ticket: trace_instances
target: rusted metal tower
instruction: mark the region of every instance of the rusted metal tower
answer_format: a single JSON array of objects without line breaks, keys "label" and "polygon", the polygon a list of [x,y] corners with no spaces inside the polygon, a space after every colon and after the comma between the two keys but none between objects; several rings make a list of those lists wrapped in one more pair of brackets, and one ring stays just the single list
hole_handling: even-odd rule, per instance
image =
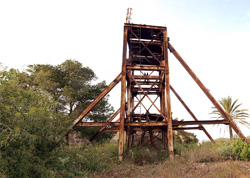
[{"label": "rusted metal tower", "polygon": [[[124,23],[123,49],[122,66],[122,71],[110,84],[73,122],[73,127],[87,127],[91,126],[102,127],[90,140],[91,141],[102,132],[119,132],[119,160],[123,159],[124,145],[129,149],[133,141],[134,133],[141,131],[141,140],[147,131],[149,134],[152,145],[154,146],[154,132],[161,132],[161,137],[164,147],[168,148],[170,158],[172,159],[174,155],[173,148],[173,139],[172,130],[181,130],[198,129],[203,131],[212,142],[212,138],[203,126],[203,124],[230,124],[234,130],[244,141],[248,142],[246,138],[209,92],[199,79],[173,47],[168,40],[167,32],[167,28],[162,26],[155,26]],[[212,103],[225,118],[222,120],[205,120],[199,121],[171,85],[169,79],[169,70],[168,51],[170,51],[183,66],[198,85]],[[121,81],[121,102],[120,107],[107,122],[83,122],[82,120],[100,100],[111,90]],[[172,119],[171,111],[170,89],[171,90],[195,121],[177,121]],[[119,113],[120,115],[118,120],[112,122]]]}]

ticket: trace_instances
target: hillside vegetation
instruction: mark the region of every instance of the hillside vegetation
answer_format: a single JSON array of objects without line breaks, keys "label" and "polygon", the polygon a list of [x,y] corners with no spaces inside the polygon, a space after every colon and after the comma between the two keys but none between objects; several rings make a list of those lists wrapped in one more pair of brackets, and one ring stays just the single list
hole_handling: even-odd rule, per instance
[{"label": "hillside vegetation", "polygon": [[170,177],[216,177],[241,177],[245,178],[250,177],[250,146],[240,140],[235,138],[233,143],[221,141],[216,143],[209,142],[205,142],[201,144],[189,144],[185,145],[181,144],[175,144],[175,160],[171,162],[168,158],[165,151],[161,149],[155,151],[150,147],[145,147],[139,150],[135,148],[127,152],[124,162],[120,163],[118,162],[114,162],[107,168],[100,172],[95,172],[91,175],[95,177]]},{"label": "hillside vegetation", "polygon": [[[220,141],[216,144],[209,142],[198,144],[196,137],[192,134],[184,132],[178,132],[174,133],[174,140],[175,160],[171,162],[168,159],[168,153],[162,148],[161,143],[157,145],[157,149],[152,149],[151,145],[144,144],[139,150],[136,146],[125,152],[125,157],[123,162],[118,162],[117,157],[118,146],[117,142],[108,142],[113,135],[109,133],[103,134],[95,144],[73,147],[68,146],[65,139],[65,134],[68,130],[73,118],[91,102],[95,96],[99,94],[106,85],[104,81],[92,86],[91,81],[95,76],[93,72],[90,77],[82,76],[82,72],[87,71],[87,74],[91,73],[89,68],[84,68],[76,61],[67,60],[62,64],[58,66],[44,65],[36,65],[30,66],[29,72],[21,72],[13,69],[9,70],[3,69],[0,70],[0,177],[7,178],[64,178],[97,177],[249,177],[250,173],[250,146],[236,138],[231,142]],[[93,121],[102,121],[107,120],[112,113],[113,109],[106,98],[103,102],[99,104],[87,119]],[[86,130],[80,130],[87,138],[97,130]],[[83,83],[78,83],[79,79]]]}]

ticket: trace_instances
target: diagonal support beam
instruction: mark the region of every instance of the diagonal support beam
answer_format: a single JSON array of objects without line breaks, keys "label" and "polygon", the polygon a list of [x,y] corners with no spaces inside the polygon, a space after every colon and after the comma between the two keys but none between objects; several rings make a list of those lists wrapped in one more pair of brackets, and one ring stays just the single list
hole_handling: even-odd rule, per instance
[{"label": "diagonal support beam", "polygon": [[134,78],[135,77],[131,76],[132,80],[137,84],[135,85],[139,85],[138,86],[144,94],[154,106],[157,110],[162,116],[164,119],[164,120],[168,120],[166,118],[166,116],[164,116],[157,106],[156,106],[149,96],[147,94],[141,87]]},{"label": "diagonal support beam", "polygon": [[[195,115],[193,113],[182,99],[170,84],[170,88],[171,90],[175,95],[184,107],[192,117],[195,121],[199,121]],[[200,124],[201,125],[199,125],[204,132],[210,140],[210,141],[214,142],[213,138],[212,138],[205,128]]]},{"label": "diagonal support beam", "polygon": [[109,85],[105,88],[93,102],[78,116],[74,121],[72,125],[72,127],[76,125],[77,123],[81,121],[81,119],[87,115],[96,105],[97,104],[101,101],[100,100],[108,94],[121,80],[121,75],[122,77],[121,72]]},{"label": "diagonal support beam", "polygon": [[[161,76],[159,76],[154,83],[155,84],[152,84],[150,88],[149,88],[146,93],[147,95],[154,86],[155,86],[158,81],[159,79],[160,81]],[[132,114],[135,110],[146,96],[144,92],[143,98],[142,96],[141,100],[138,101],[137,105],[133,108],[132,112]]]},{"label": "diagonal support beam", "polygon": [[[159,97],[159,94],[153,102],[155,103]],[[152,103],[148,109],[148,112],[150,110],[153,105]]]},{"label": "diagonal support beam", "polygon": [[[92,142],[103,130],[107,127],[103,127],[99,129],[94,136],[91,137],[89,141]],[[111,117],[107,122],[109,122],[113,121],[113,120],[120,112],[120,107]]]},{"label": "diagonal support beam", "polygon": [[[148,113],[148,111],[146,107],[142,102],[141,104]],[[135,96],[138,101],[141,100],[136,96]]]},{"label": "diagonal support beam", "polygon": [[207,89],[195,74],[187,64],[178,53],[170,43],[168,41],[168,47],[170,51],[171,52],[172,52],[177,59],[182,65],[190,75],[197,84],[209,99],[217,109],[222,115],[225,119],[229,121],[230,125],[234,130],[238,136],[242,138],[242,140],[249,144],[250,144],[248,140],[247,139],[236,125],[232,120],[226,113],[218,103]]},{"label": "diagonal support beam", "polygon": [[139,41],[147,50],[160,64],[160,62],[159,60],[151,51],[141,40],[131,29],[132,34],[139,40]]},{"label": "diagonal support beam", "polygon": [[[160,34],[162,34],[162,31],[160,31],[153,39],[151,39],[151,41],[144,46],[141,50],[137,52],[137,54],[140,54],[144,49],[146,49],[147,46],[149,46],[153,41],[159,37]],[[137,36],[136,37],[137,37]],[[138,39],[138,38],[137,38]],[[147,59],[146,60],[147,60]]]}]

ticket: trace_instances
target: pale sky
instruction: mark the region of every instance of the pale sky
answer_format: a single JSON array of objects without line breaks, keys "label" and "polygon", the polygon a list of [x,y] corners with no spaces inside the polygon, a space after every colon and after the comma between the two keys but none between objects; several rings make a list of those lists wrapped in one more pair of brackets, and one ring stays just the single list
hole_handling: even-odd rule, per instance
[{"label": "pale sky", "polygon": [[[105,80],[109,84],[121,71],[123,35],[123,26],[125,22],[127,7],[133,8],[131,23],[164,26],[168,27],[168,34],[171,43],[216,99],[230,95],[235,99],[239,99],[239,103],[243,103],[242,108],[250,110],[250,86],[247,81],[250,74],[249,65],[250,55],[249,51],[250,41],[250,1],[246,0],[151,0],[128,0],[124,1],[106,0],[87,1],[83,0],[45,0],[41,1],[33,0],[0,0],[0,63],[11,68],[25,69],[28,64],[48,64],[57,65],[68,59],[74,59],[94,70],[100,81]],[[194,113],[200,120],[209,119],[212,104],[200,90],[177,61],[170,53],[170,80],[171,84]],[[173,116],[182,119],[192,120],[191,118],[176,99],[174,95],[171,96]],[[118,85],[115,90],[110,93],[110,101],[115,109],[119,108],[120,100],[120,90]],[[215,138],[224,136],[228,137],[227,133],[219,133],[219,127],[206,127],[210,134]],[[199,139],[208,139],[201,131],[194,132]],[[250,130],[240,127],[245,135],[250,135]]]}]

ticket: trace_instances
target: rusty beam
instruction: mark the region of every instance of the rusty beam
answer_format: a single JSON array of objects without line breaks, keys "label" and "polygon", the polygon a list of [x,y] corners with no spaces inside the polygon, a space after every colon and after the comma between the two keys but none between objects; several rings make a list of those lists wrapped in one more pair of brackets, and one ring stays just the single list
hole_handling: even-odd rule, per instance
[{"label": "rusty beam", "polygon": [[[202,128],[200,127],[173,127],[173,130],[202,130]],[[119,129],[108,129],[106,128],[102,131],[105,132],[119,132]],[[130,129],[132,129],[132,131],[141,131],[145,130],[140,127],[134,127]],[[157,128],[151,128],[151,131],[154,132],[159,132],[163,129]]]},{"label": "rusty beam", "polygon": [[170,43],[168,43],[169,50],[172,52],[177,59],[182,65],[190,75],[197,84],[201,89],[204,93],[209,99],[215,107],[222,115],[225,119],[229,121],[230,125],[239,137],[244,141],[249,144],[250,144],[250,143],[244,135],[232,120],[222,108],[219,104],[214,98],[211,94],[199,79],[187,64],[178,53]]},{"label": "rusty beam", "polygon": [[[138,81],[137,80],[138,84],[143,85],[151,85],[149,86],[154,85],[158,86],[162,83],[159,82],[155,83],[156,82],[146,81]],[[132,82],[132,86],[136,85],[135,84],[135,82]]]},{"label": "rusty beam", "polygon": [[120,121],[120,125],[119,130],[120,128],[119,135],[119,144],[118,157],[119,161],[121,161],[123,160],[124,144],[124,133],[125,113],[126,91],[126,65],[127,43],[127,38],[128,28],[126,27],[124,27],[123,48],[123,52],[122,65],[122,69],[121,86],[121,104]]},{"label": "rusty beam", "polygon": [[[138,87],[134,87],[130,90],[133,92],[137,92],[142,90],[145,91],[146,89],[146,92],[149,88],[140,87],[142,88]],[[151,90],[149,91],[158,92],[161,90],[159,88],[151,88]],[[138,82],[136,83],[139,85],[140,85]]]},{"label": "rusty beam", "polygon": [[[198,121],[197,117],[196,117],[186,104],[175,90],[170,84],[170,88],[173,93],[174,93],[177,98],[181,103],[187,111],[195,121]],[[200,126],[204,132],[210,140],[210,141],[214,142],[213,138],[211,136],[207,131],[201,124]]]},{"label": "rusty beam", "polygon": [[[141,93],[143,94],[143,96],[140,101],[138,101],[137,105],[134,107],[132,107],[132,114],[135,110],[146,96],[145,93],[146,92]],[[149,94],[151,89],[155,86],[153,85],[148,89],[146,94]],[[161,76],[159,76],[155,82],[156,84],[158,81]],[[130,76],[130,77],[131,78],[133,75]],[[135,80],[134,79],[134,81],[135,81]],[[138,83],[137,82],[137,84],[138,84]],[[138,95],[138,92],[137,93]]]},{"label": "rusty beam", "polygon": [[121,130],[117,129],[108,129],[106,128],[102,131],[105,132],[119,132]]},{"label": "rusty beam", "polygon": [[166,29],[166,27],[160,26],[156,26],[146,25],[132,24],[125,23],[124,26],[127,27],[133,27],[142,28],[155,29],[162,30]]},{"label": "rusty beam", "polygon": [[152,76],[138,75],[134,75],[133,78],[136,79],[152,79],[156,80],[160,77],[158,76]]},{"label": "rusty beam", "polygon": [[199,129],[197,130],[201,130],[203,129],[199,126],[200,127],[173,127],[173,130],[194,130]]},{"label": "rusty beam", "polygon": [[[130,122],[131,122],[131,114],[132,108],[131,110],[132,106],[131,108],[132,105],[131,103],[132,99],[131,86],[131,81],[127,81],[127,120],[125,121]],[[127,150],[129,150],[131,143],[131,139],[132,137],[130,135],[131,133],[129,125],[126,129],[126,144]],[[131,70],[127,70],[127,73],[131,73]],[[128,76],[127,78],[129,78]]]},{"label": "rusty beam", "polygon": [[75,125],[78,127],[103,127],[112,126],[116,126],[114,127],[120,126],[120,122],[80,122]]},{"label": "rusty beam", "polygon": [[73,121],[72,127],[76,125],[76,124],[82,120],[82,118],[86,116],[90,111],[91,110],[97,105],[95,104],[98,104],[102,98],[106,96],[110,91],[111,90],[118,84],[116,83],[119,83],[121,79],[121,74],[119,74],[108,86],[104,89],[92,103]]},{"label": "rusty beam", "polygon": [[[89,141],[92,142],[94,138],[95,139],[106,127],[103,127],[99,129],[94,136],[91,137]],[[111,117],[107,122],[109,122],[113,121],[113,120],[120,112],[120,107]]]},{"label": "rusty beam", "polygon": [[155,56],[152,52],[143,42],[144,41],[140,41],[142,40],[131,30],[130,31],[140,42],[143,46],[153,57],[155,59],[160,63],[159,59]]},{"label": "rusty beam", "polygon": [[167,31],[166,28],[163,32],[163,37],[164,35],[163,42],[163,53],[165,65],[165,78],[166,96],[167,113],[168,123],[167,131],[168,141],[168,148],[170,160],[173,160],[174,158],[173,138],[172,125],[172,116],[171,107],[170,90],[170,85],[169,72],[169,68],[168,51],[168,42],[167,35]]},{"label": "rusty beam", "polygon": [[[159,95],[161,93],[159,92],[151,92],[147,93],[147,95]],[[138,92],[134,92],[138,95],[144,95],[145,96],[143,92],[139,91]]]},{"label": "rusty beam", "polygon": [[[192,121],[177,121],[173,120],[172,123],[173,126],[189,125],[193,125],[208,124],[228,124],[230,123],[226,120],[208,120]],[[168,126],[168,123],[163,121],[159,121],[157,122],[137,122],[129,123],[125,123],[125,126],[140,126],[144,127],[149,126]]]},{"label": "rusty beam", "polygon": [[127,66],[127,69],[135,70],[139,70],[152,71],[163,71],[165,68],[161,66]]},{"label": "rusty beam", "polygon": [[141,87],[134,78],[135,77],[131,76],[132,79],[138,86],[144,94],[145,96],[146,94],[146,96],[149,100],[154,106],[157,110],[162,116],[166,121],[166,118],[159,109],[154,103],[151,99],[151,98],[147,96],[147,94]]},{"label": "rusty beam", "polygon": [[[209,120],[191,121],[177,121],[173,120],[172,123],[173,126],[188,125],[192,125],[209,124],[229,124],[229,121],[225,120]],[[114,127],[120,126],[120,122],[80,122],[75,126],[80,127],[99,127],[116,126]],[[130,122],[132,123],[125,122],[124,127],[127,126],[140,126],[144,127],[149,126],[168,126],[168,124],[167,122],[159,121],[157,122]]]}]

